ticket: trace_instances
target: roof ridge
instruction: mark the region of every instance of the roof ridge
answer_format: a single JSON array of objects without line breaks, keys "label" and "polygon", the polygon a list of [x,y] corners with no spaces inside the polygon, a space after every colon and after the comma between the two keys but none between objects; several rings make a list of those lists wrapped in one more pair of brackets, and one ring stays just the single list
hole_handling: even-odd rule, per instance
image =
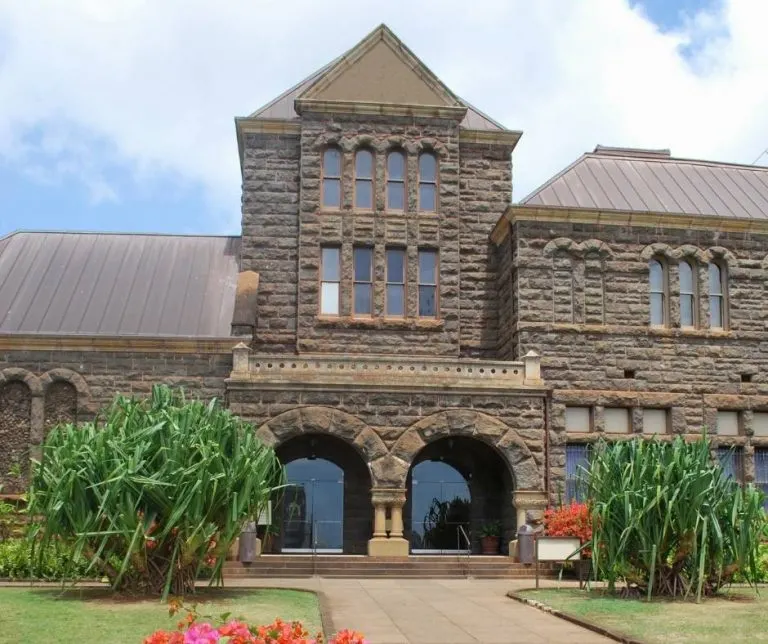
[{"label": "roof ridge", "polygon": [[685,163],[693,165],[700,165],[712,167],[730,167],[739,168],[756,171],[768,171],[768,166],[722,161],[681,157],[654,155],[643,156],[615,154],[588,152],[581,156],[591,158],[600,158],[611,157],[617,159],[648,162],[673,163]]}]

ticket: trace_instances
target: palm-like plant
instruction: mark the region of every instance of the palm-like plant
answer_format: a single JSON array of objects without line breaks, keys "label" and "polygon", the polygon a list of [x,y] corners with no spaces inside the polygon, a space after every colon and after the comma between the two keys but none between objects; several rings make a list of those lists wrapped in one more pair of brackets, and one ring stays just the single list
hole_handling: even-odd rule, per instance
[{"label": "palm-like plant", "polygon": [[90,559],[90,573],[108,575],[113,588],[166,595],[193,593],[195,581],[203,566],[213,565],[212,583],[220,583],[224,557],[247,519],[257,516],[266,505],[273,491],[283,484],[284,472],[273,450],[256,439],[252,427],[221,407],[217,401],[186,400],[182,392],[156,385],[147,400],[118,397],[98,421],[77,426],[65,425],[52,430],[45,441],[42,461],[34,464],[29,500],[29,513],[42,519],[31,532],[42,550],[58,537],[74,541],[74,565],[83,558]]},{"label": "palm-like plant", "polygon": [[592,548],[594,569],[608,581],[609,589],[613,590],[618,580],[649,595],[694,596],[715,592],[739,570],[752,579],[756,571],[758,546],[765,520],[761,492],[753,487],[742,487],[725,475],[722,469],[712,462],[709,442],[706,438],[689,443],[678,437],[672,442],[637,440],[597,445],[588,469],[583,472],[591,504],[593,537],[588,545]]}]

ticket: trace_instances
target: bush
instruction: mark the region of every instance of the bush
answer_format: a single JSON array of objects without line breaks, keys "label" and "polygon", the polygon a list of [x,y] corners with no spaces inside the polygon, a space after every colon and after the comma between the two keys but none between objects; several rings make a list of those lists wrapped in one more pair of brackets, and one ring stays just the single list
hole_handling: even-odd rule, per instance
[{"label": "bush", "polygon": [[[592,527],[590,511],[587,504],[574,502],[569,505],[547,509],[544,516],[544,523],[545,533],[549,536],[572,537],[578,537],[582,545],[590,541],[592,536]],[[589,557],[592,551],[588,546],[582,549],[583,557]]]},{"label": "bush", "polygon": [[592,531],[593,568],[608,581],[608,590],[614,590],[617,581],[625,582],[629,591],[683,597],[713,593],[739,573],[748,581],[758,577],[758,546],[765,523],[762,492],[751,486],[743,488],[726,476],[721,468],[712,461],[709,441],[705,438],[690,443],[678,436],[672,443],[638,438],[624,442],[598,444],[586,473],[586,480],[592,513]]},{"label": "bush", "polygon": [[73,566],[73,551],[71,546],[60,542],[53,541],[45,551],[34,556],[32,549],[33,545],[28,539],[8,539],[0,543],[0,578],[8,578],[16,580],[28,579],[47,580],[60,580],[81,578],[87,576],[88,562],[83,559],[77,564]]},{"label": "bush", "polygon": [[42,463],[35,463],[29,495],[29,515],[42,517],[42,523],[32,528],[32,535],[40,535],[44,547],[60,536],[73,543],[73,570],[88,561],[87,574],[108,577],[114,589],[169,595],[194,594],[195,580],[206,566],[212,567],[211,583],[220,582],[224,558],[245,521],[258,515],[283,479],[283,469],[273,451],[255,438],[253,428],[217,404],[185,399],[182,392],[156,385],[147,400],[118,397],[97,422],[56,427],[44,441]]}]

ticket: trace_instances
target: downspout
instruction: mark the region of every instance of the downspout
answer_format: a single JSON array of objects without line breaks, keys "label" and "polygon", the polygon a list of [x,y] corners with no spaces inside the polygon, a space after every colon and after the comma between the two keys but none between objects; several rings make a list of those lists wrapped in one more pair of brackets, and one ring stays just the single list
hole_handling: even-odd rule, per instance
[{"label": "downspout", "polygon": [[544,401],[544,448],[545,476],[544,485],[547,502],[547,506],[551,506],[550,497],[550,465],[549,444],[550,422],[550,409],[552,392],[551,389],[547,389]]}]

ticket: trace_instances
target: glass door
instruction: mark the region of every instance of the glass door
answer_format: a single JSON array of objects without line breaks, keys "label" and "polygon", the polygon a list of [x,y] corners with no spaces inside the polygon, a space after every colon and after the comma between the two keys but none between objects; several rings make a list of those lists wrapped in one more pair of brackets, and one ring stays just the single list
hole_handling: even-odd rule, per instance
[{"label": "glass door", "polygon": [[331,462],[324,459],[298,459],[286,465],[287,483],[283,503],[283,536],[282,553],[307,553],[311,552],[326,553],[343,553],[343,509],[344,489],[343,470]]},{"label": "glass door", "polygon": [[461,473],[451,466],[441,461],[425,461],[416,465],[413,470],[411,485],[411,551],[417,554],[448,554],[467,553],[470,523],[470,509],[471,499],[468,485]]}]

